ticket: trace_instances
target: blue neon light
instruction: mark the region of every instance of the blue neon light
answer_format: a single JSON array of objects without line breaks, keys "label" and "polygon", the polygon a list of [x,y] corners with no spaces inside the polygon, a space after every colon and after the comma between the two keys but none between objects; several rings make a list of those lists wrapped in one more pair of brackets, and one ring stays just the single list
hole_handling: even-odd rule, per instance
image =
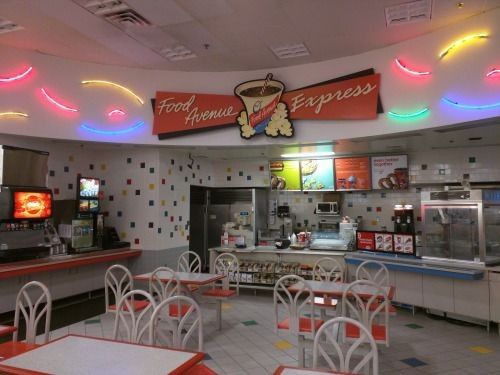
[{"label": "blue neon light", "polygon": [[499,107],[500,107],[500,102],[498,103],[489,104],[485,105],[468,105],[460,104],[457,102],[452,100],[445,97],[443,97],[442,100],[447,103],[462,109],[475,109],[473,110],[489,109]]},{"label": "blue neon light", "polygon": [[118,135],[128,133],[133,131],[139,128],[145,124],[144,121],[142,121],[128,128],[120,130],[112,131],[102,130],[90,127],[90,126],[83,124],[80,126],[84,129],[91,132],[99,134],[110,135]]}]

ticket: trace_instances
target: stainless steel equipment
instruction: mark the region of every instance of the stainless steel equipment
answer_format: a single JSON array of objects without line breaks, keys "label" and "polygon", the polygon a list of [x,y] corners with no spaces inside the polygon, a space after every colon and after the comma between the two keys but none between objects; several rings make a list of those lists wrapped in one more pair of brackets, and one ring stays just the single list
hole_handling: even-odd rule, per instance
[{"label": "stainless steel equipment", "polygon": [[455,261],[470,262],[490,265],[500,263],[500,190],[462,190],[458,191],[447,191],[421,192],[421,209],[423,221],[423,239],[422,256],[427,257],[445,259]]},{"label": "stainless steel equipment", "polygon": [[344,239],[340,237],[339,232],[329,231],[312,231],[311,236],[309,248],[312,250],[319,250],[342,251],[346,251],[351,250],[350,241]]},{"label": "stainless steel equipment", "polygon": [[9,186],[38,187],[47,187],[48,163],[49,152],[26,149],[3,145],[0,145],[0,185]]}]

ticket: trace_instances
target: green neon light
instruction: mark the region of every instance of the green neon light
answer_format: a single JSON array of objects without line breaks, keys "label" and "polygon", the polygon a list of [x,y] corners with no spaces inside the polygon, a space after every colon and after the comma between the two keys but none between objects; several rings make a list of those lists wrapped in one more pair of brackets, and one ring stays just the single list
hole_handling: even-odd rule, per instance
[{"label": "green neon light", "polygon": [[430,110],[427,107],[422,109],[415,112],[403,114],[390,111],[388,113],[389,116],[400,119],[416,119],[423,116],[425,114]]}]

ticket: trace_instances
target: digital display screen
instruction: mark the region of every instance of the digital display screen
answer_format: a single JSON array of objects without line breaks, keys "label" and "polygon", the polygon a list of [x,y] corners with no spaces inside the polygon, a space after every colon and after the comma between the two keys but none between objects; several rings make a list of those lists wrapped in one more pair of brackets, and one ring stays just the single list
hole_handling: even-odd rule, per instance
[{"label": "digital display screen", "polygon": [[98,198],[99,196],[99,192],[100,180],[96,178],[88,178],[80,177],[79,180],[79,197]]},{"label": "digital display screen", "polygon": [[79,201],[78,208],[78,212],[83,213],[98,213],[99,211],[99,203],[98,199],[80,199]]},{"label": "digital display screen", "polygon": [[52,216],[52,194],[49,192],[36,192],[14,191],[14,210],[13,215],[15,219],[44,219]]}]

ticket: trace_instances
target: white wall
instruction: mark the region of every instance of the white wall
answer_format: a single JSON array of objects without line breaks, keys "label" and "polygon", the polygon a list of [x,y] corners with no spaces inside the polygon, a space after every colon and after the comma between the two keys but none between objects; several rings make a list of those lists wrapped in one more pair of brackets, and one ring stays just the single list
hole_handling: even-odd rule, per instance
[{"label": "white wall", "polygon": [[[249,141],[242,140],[236,127],[160,141],[151,134],[153,114],[149,99],[154,97],[156,91],[173,91],[224,94],[230,95],[237,84],[243,81],[265,76],[267,71],[208,73],[156,71],[124,68],[77,62],[1,46],[0,77],[6,77],[28,66],[34,66],[34,72],[21,82],[0,84],[0,112],[15,110],[29,113],[29,118],[0,118],[0,133],[38,136],[50,138],[101,141],[116,143],[171,145],[236,145],[286,143],[287,139],[270,139],[261,135]],[[466,110],[454,108],[442,102],[439,98],[446,96],[467,104],[498,103],[498,82],[485,79],[485,74],[498,63],[500,26],[500,8],[416,39],[359,55],[318,63],[272,70],[275,77],[286,83],[287,89],[294,89],[372,67],[382,75],[381,98],[386,111],[410,112],[423,107],[431,107],[430,115],[424,119],[403,123],[390,119],[383,113],[374,121],[295,121],[295,142],[314,142],[393,133],[441,126],[500,116],[500,107],[487,110]],[[131,88],[146,101],[142,106],[134,99],[113,88],[84,86],[79,82],[86,79],[97,79],[113,81]],[[490,38],[476,42],[470,42],[453,52],[443,60],[438,60],[438,53],[451,42],[468,34],[488,31]],[[430,78],[420,80],[402,75],[394,66],[394,57],[400,57],[410,66],[432,70]],[[71,115],[63,114],[40,97],[40,87],[46,87],[50,93],[65,104],[76,106],[82,111]],[[101,129],[121,129],[144,120],[145,126],[131,133],[120,135],[101,135],[81,130],[82,123]],[[112,126],[105,113],[114,106],[126,109],[129,116]]]}]

